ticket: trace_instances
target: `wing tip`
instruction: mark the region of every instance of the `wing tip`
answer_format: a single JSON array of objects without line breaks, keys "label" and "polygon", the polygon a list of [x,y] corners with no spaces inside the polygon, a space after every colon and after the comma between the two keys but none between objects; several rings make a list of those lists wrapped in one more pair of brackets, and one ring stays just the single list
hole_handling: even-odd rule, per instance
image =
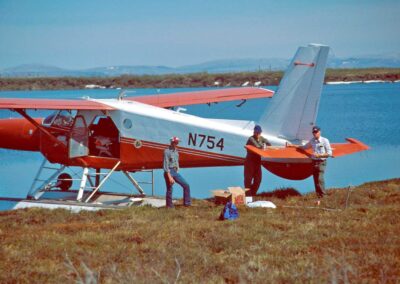
[{"label": "wing tip", "polygon": [[347,141],[352,144],[356,144],[360,149],[361,150],[369,150],[370,148],[369,146],[354,138],[346,138]]}]

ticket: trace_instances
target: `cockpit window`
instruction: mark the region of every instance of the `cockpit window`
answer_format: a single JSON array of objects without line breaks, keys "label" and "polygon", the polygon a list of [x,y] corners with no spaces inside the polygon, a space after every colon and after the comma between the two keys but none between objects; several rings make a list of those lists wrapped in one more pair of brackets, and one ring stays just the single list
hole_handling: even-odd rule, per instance
[{"label": "cockpit window", "polygon": [[53,126],[69,127],[72,126],[73,120],[71,113],[65,110],[62,110],[57,116],[53,123]]},{"label": "cockpit window", "polygon": [[53,113],[47,117],[43,120],[43,125],[48,126],[68,127],[72,126],[75,114],[74,112],[74,114],[70,111],[64,110],[60,110],[62,111],[57,111]]},{"label": "cockpit window", "polygon": [[53,112],[53,113],[49,115],[44,119],[42,124],[46,126],[50,126],[52,123],[54,119],[59,111],[57,111]]}]

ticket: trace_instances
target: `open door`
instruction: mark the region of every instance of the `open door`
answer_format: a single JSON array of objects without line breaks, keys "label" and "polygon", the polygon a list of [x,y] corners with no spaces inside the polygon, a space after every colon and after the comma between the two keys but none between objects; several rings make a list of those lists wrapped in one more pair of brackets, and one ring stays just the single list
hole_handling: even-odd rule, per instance
[{"label": "open door", "polygon": [[88,135],[88,128],[85,120],[84,117],[80,116],[76,116],[75,120],[72,127],[69,142],[69,157],[72,158],[87,156],[89,152],[88,143],[89,140]]},{"label": "open door", "polygon": [[96,117],[88,127],[89,131],[89,155],[99,157],[119,159],[120,155],[120,142],[119,138],[120,136],[118,128],[115,125],[112,119],[107,116],[101,115]]}]

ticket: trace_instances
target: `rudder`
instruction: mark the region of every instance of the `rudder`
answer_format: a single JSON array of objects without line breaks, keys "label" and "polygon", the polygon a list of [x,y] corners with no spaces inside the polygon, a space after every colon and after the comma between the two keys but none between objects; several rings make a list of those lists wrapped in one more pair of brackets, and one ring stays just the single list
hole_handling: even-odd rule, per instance
[{"label": "rudder", "polygon": [[298,140],[307,140],[311,138],[311,128],[315,125],[325,73],[326,66],[329,50],[328,46],[315,44],[311,44],[306,47],[299,47],[294,57],[286,71],[277,90],[265,112],[261,116],[259,123],[267,134],[283,138],[291,141]]}]

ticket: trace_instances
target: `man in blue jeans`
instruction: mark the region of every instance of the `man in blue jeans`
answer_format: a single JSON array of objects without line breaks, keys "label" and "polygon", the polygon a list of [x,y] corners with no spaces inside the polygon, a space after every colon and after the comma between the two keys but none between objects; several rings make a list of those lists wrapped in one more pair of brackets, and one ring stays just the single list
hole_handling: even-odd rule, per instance
[{"label": "man in blue jeans", "polygon": [[164,158],[163,162],[164,176],[166,184],[166,205],[169,209],[174,207],[172,200],[172,195],[173,185],[176,181],[183,189],[183,200],[184,206],[191,206],[190,189],[189,185],[182,176],[178,173],[179,169],[179,154],[177,149],[177,145],[178,145],[180,141],[178,137],[172,137],[170,140],[170,145],[164,152]]}]

